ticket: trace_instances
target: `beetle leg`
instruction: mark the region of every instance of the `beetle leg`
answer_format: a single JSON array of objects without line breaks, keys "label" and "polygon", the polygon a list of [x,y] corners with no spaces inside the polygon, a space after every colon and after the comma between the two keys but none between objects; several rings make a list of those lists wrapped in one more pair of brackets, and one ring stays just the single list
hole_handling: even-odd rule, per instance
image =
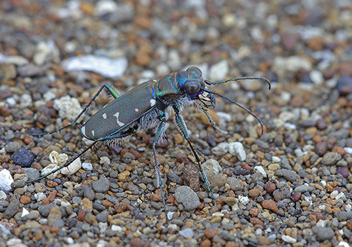
[{"label": "beetle leg", "polygon": [[165,113],[161,111],[161,115],[159,117],[160,122],[156,131],[155,136],[153,143],[153,151],[155,162],[155,169],[157,178],[157,182],[159,185],[160,192],[161,194],[164,207],[165,214],[167,221],[169,221],[168,217],[168,213],[166,207],[165,199],[164,194],[162,190],[162,181],[160,173],[159,165],[158,163],[156,149],[156,145],[164,132],[165,128]]},{"label": "beetle leg", "polygon": [[97,140],[95,141],[82,152],[75,157],[73,158],[65,164],[52,171],[47,174],[36,179],[25,182],[28,183],[35,182],[41,179],[45,178],[50,175],[60,170],[65,167],[67,167],[72,163],[78,158],[81,156],[96,144],[99,140]]},{"label": "beetle leg", "polygon": [[192,143],[190,142],[189,137],[187,132],[187,128],[185,123],[182,117],[180,116],[178,108],[176,106],[174,107],[175,113],[175,122],[179,130],[187,141],[195,158],[197,163],[198,163],[198,166],[204,180],[208,190],[212,198],[214,199],[214,196],[210,188],[209,182],[208,181],[202,168],[200,159],[197,153],[193,147]]},{"label": "beetle leg", "polygon": [[122,138],[130,135],[134,133],[127,132],[129,133],[124,133],[119,135],[115,135],[103,138],[96,140],[82,152],[80,154],[73,158],[65,164],[61,166],[47,174],[36,179],[29,181],[26,182],[29,183],[37,181],[50,175],[65,167],[67,167],[74,161],[81,156],[96,144],[97,142],[112,139]]},{"label": "beetle leg", "polygon": [[115,90],[109,85],[108,84],[104,84],[98,91],[90,101],[84,108],[80,113],[72,122],[67,125],[60,128],[52,131],[39,134],[32,134],[25,132],[22,134],[28,134],[32,136],[41,136],[58,132],[70,126],[72,126],[76,123],[79,118],[88,108],[91,104],[101,92],[105,87],[114,98],[120,97],[119,96]]}]

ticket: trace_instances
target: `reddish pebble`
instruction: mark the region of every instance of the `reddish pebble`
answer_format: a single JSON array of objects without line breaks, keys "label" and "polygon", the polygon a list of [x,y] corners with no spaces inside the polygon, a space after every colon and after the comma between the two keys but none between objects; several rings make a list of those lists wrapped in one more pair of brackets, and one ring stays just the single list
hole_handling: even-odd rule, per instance
[{"label": "reddish pebble", "polygon": [[42,239],[43,237],[43,232],[41,230],[37,230],[35,233],[35,240],[38,241]]},{"label": "reddish pebble", "polygon": [[261,211],[257,208],[252,208],[250,211],[250,215],[253,215],[251,216],[257,217],[260,212]]},{"label": "reddish pebble", "polygon": [[208,228],[204,230],[204,232],[205,236],[209,239],[211,239],[216,235],[218,235],[218,231],[214,228]]},{"label": "reddish pebble", "polygon": [[28,196],[22,196],[20,199],[20,203],[25,204],[29,204],[27,203],[31,202],[31,198]]},{"label": "reddish pebble", "polygon": [[176,158],[178,162],[183,163],[189,163],[189,161],[186,155],[184,154],[178,154]]},{"label": "reddish pebble", "polygon": [[127,211],[128,207],[128,203],[118,203],[120,204],[116,204],[114,207],[114,208],[117,213],[121,213],[125,211]]},{"label": "reddish pebble", "polygon": [[301,196],[301,192],[295,192],[293,193],[291,198],[293,202],[295,202],[299,201]]},{"label": "reddish pebble", "polygon": [[51,192],[48,197],[49,201],[49,202],[53,202],[57,194],[57,191],[55,190]]},{"label": "reddish pebble", "polygon": [[347,224],[347,228],[350,230],[352,230],[352,221],[348,221]]},{"label": "reddish pebble", "polygon": [[316,122],[316,126],[318,130],[323,130],[327,128],[327,124],[325,120],[323,119],[318,119]]},{"label": "reddish pebble", "polygon": [[142,241],[138,238],[133,238],[130,242],[130,246],[133,247],[139,247],[143,245]]},{"label": "reddish pebble", "polygon": [[211,247],[211,241],[209,239],[205,239],[205,240],[201,242],[199,246],[202,247]]},{"label": "reddish pebble", "polygon": [[346,155],[347,153],[345,149],[341,147],[337,146],[333,148],[332,151],[333,152],[340,154],[342,157]]},{"label": "reddish pebble", "polygon": [[54,188],[54,187],[58,186],[58,183],[54,182],[50,180],[47,182],[48,187]]},{"label": "reddish pebble", "polygon": [[265,188],[266,192],[271,193],[276,189],[276,185],[274,183],[270,182],[265,186]]},{"label": "reddish pebble", "polygon": [[250,221],[252,224],[257,225],[257,224],[262,225],[264,224],[260,219],[256,218],[251,218]]},{"label": "reddish pebble", "polygon": [[336,172],[338,173],[336,174],[340,174],[345,178],[347,178],[348,177],[350,173],[348,167],[338,167]]},{"label": "reddish pebble", "polygon": [[276,202],[272,200],[264,200],[261,204],[262,207],[266,209],[268,209],[276,213],[278,210],[278,208]]},{"label": "reddish pebble", "polygon": [[50,228],[50,233],[58,233],[59,229],[58,226],[54,226]]},{"label": "reddish pebble", "polygon": [[254,169],[246,163],[245,163],[241,165],[241,169],[242,168],[246,170],[252,171]]},{"label": "reddish pebble", "polygon": [[80,221],[84,221],[86,213],[86,211],[85,210],[81,210],[78,214],[78,220]]},{"label": "reddish pebble", "polygon": [[4,116],[5,117],[10,115],[11,113],[10,109],[9,108],[5,106],[1,106],[0,109],[0,116]]},{"label": "reddish pebble", "polygon": [[23,139],[23,142],[27,145],[32,142],[32,139],[27,135],[25,135]]},{"label": "reddish pebble", "polygon": [[157,189],[156,192],[151,194],[150,198],[155,202],[160,202],[162,201],[162,197],[160,191],[160,189]]},{"label": "reddish pebble", "polygon": [[259,188],[255,187],[257,188],[255,188],[251,190],[249,190],[249,193],[248,191],[250,197],[253,198],[255,198],[259,196],[260,195],[260,191]]},{"label": "reddish pebble", "polygon": [[324,141],[320,141],[322,142],[317,143],[314,150],[316,154],[318,154],[320,156],[324,156],[328,149],[327,143]]},{"label": "reddish pebble", "polygon": [[48,198],[44,198],[41,202],[41,205],[46,205],[50,203],[49,199]]}]

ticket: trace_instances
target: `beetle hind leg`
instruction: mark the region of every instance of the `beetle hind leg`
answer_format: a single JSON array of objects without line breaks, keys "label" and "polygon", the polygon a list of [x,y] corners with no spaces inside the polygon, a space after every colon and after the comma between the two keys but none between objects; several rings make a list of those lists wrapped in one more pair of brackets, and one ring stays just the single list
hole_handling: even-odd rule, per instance
[{"label": "beetle hind leg", "polygon": [[101,92],[104,88],[108,91],[110,95],[111,95],[115,98],[119,97],[119,96],[115,90],[109,85],[108,84],[104,84],[93,97],[90,101],[79,114],[72,122],[67,125],[60,128],[59,129],[48,132],[46,132],[38,134],[34,134],[26,132],[23,132],[23,134],[27,134],[33,136],[42,136],[58,132],[66,128],[74,125],[81,116],[88,108],[91,104],[97,97]]}]

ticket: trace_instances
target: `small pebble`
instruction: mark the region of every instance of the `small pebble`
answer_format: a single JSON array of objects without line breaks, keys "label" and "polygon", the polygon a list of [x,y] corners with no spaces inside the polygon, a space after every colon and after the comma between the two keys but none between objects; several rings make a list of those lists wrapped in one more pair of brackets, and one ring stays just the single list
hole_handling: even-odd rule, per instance
[{"label": "small pebble", "polygon": [[17,150],[11,157],[11,158],[16,165],[20,165],[22,167],[30,167],[34,160],[34,156],[31,151],[30,151],[26,149],[19,149],[21,150]]},{"label": "small pebble", "polygon": [[185,207],[185,210],[192,210],[200,206],[200,202],[198,197],[196,193],[190,188],[186,186],[181,186],[177,188],[174,195],[175,195],[175,199]]}]

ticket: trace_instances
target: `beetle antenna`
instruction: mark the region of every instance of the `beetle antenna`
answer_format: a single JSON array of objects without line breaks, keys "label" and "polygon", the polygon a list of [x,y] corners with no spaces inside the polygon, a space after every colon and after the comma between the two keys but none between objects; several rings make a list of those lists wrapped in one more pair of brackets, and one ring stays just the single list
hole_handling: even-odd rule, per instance
[{"label": "beetle antenna", "polygon": [[264,126],[262,122],[259,117],[258,117],[252,112],[248,109],[236,102],[232,100],[231,100],[224,96],[220,94],[214,92],[207,89],[205,89],[203,90],[209,93],[214,94],[224,99],[225,99],[239,107],[251,115],[258,121],[261,126],[262,132],[261,134],[265,133],[264,132]]},{"label": "beetle antenna", "polygon": [[271,88],[271,83],[268,79],[260,77],[238,77],[240,78],[236,78],[220,81],[216,82],[212,82],[205,80],[204,81],[206,84],[211,85],[221,84],[231,81],[249,80],[259,80],[267,82],[269,86],[269,91]]}]

